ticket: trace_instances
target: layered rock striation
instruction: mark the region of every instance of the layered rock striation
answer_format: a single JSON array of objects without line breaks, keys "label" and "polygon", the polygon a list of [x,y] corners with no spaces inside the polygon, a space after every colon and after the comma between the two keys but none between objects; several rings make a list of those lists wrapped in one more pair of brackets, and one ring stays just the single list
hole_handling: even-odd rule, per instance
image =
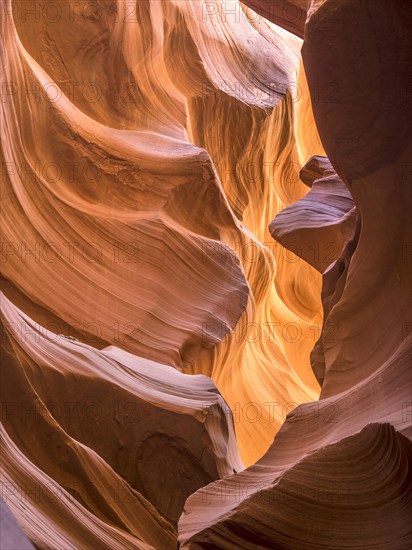
[{"label": "layered rock striation", "polygon": [[59,6],[46,0],[0,0],[2,41],[1,162],[1,221],[2,249],[1,482],[9,544],[48,549],[256,549],[303,550],[327,548],[409,549],[412,545],[411,444],[411,229],[410,50],[411,6],[402,0],[294,0],[209,2],[197,0],[85,1]]}]

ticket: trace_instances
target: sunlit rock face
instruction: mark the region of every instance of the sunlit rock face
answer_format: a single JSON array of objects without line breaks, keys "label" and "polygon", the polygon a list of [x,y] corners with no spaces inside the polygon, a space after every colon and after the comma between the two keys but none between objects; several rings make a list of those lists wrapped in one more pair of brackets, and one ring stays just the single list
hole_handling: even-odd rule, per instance
[{"label": "sunlit rock face", "polygon": [[[235,425],[241,457],[247,466],[264,454],[289,410],[302,402],[317,399],[319,388],[308,359],[321,323],[320,275],[292,253],[276,245],[267,227],[277,213],[305,195],[307,188],[299,179],[299,169],[310,156],[324,153],[315,128],[300,54],[301,40],[233,1],[234,16],[198,2],[137,2],[133,22],[121,3],[100,2],[96,14],[87,2],[50,19],[47,2],[38,4],[39,18],[27,16],[31,3],[18,2],[11,17],[11,4],[4,4],[5,59],[9,84],[5,96],[3,157],[7,169],[3,182],[4,212],[2,229],[7,248],[3,272],[8,296],[42,325],[100,348],[110,343],[138,356],[175,367],[187,373],[202,373],[212,377],[235,416]],[[299,126],[311,129],[306,135]]]},{"label": "sunlit rock face", "polygon": [[195,0],[98,0],[59,4],[45,0],[0,0],[2,43],[1,155],[2,311],[2,496],[17,522],[12,535],[30,548],[18,525],[37,548],[110,549],[228,549],[411,548],[411,503],[411,236],[410,48],[411,7],[404,1],[348,0],[249,0],[244,3]]},{"label": "sunlit rock face", "polygon": [[[337,1],[311,2],[305,29],[303,59],[318,129],[328,158],[313,157],[301,171],[301,179],[312,188],[305,197],[283,210],[269,226],[273,237],[288,248],[298,245],[301,257],[323,273],[322,297],[325,322],[311,355],[313,368],[322,389],[318,403],[305,403],[291,412],[265,456],[245,471],[210,485],[188,499],[179,526],[181,548],[270,548],[283,549],[356,548],[410,548],[412,540],[408,519],[412,511],[411,482],[412,447],[411,440],[411,257],[411,147],[409,130],[411,50],[408,46],[412,17],[411,6],[403,2]],[[331,264],[325,267],[323,257],[311,257],[313,237],[319,245],[333,245]],[[317,101],[319,92],[333,85],[337,95],[330,101]]]}]

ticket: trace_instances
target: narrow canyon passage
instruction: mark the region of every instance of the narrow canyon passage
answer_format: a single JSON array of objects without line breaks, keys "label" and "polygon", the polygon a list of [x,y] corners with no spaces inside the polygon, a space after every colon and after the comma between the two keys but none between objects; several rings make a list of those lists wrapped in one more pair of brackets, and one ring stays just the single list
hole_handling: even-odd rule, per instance
[{"label": "narrow canyon passage", "polygon": [[402,0],[228,0],[82,0],[62,3],[49,0],[1,0],[1,229],[2,403],[1,450],[2,518],[0,548],[79,549],[247,549],[312,550],[332,548],[409,549],[412,545],[411,446],[411,246],[410,37],[412,7]]}]

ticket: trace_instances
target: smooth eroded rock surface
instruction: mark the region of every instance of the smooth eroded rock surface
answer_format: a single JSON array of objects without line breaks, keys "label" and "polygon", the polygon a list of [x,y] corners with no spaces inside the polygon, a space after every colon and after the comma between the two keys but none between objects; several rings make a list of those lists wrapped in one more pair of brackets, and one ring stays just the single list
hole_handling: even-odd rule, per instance
[{"label": "smooth eroded rock surface", "polygon": [[411,299],[412,183],[410,43],[412,7],[406,0],[209,0],[104,0],[55,3],[48,0],[0,0],[1,116],[1,429],[2,548],[142,550],[302,550],[339,549],[408,550],[412,547]]}]

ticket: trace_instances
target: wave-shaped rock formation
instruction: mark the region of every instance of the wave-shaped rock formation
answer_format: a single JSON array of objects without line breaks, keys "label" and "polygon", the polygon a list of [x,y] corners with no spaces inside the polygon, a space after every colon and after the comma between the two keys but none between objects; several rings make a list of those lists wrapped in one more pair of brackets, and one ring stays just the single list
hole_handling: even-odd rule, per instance
[{"label": "wave-shaped rock formation", "polygon": [[[189,372],[211,376],[236,416],[235,421],[241,456],[248,466],[265,453],[288,411],[300,402],[317,399],[319,388],[308,359],[321,320],[320,275],[289,252],[276,246],[267,228],[276,213],[306,194],[306,186],[298,179],[299,168],[306,157],[324,153],[317,136],[300,55],[301,40],[234,3],[235,17],[198,2],[137,2],[130,16],[128,4],[101,1],[95,14],[87,1],[58,17],[46,17],[48,2],[38,3],[39,17],[28,17],[32,2],[3,3],[4,57],[7,83],[4,107],[4,165],[8,167],[3,182],[5,260],[3,267],[7,295],[42,325],[101,348],[112,344],[139,356]],[[308,136],[293,127],[298,120],[312,129]]]},{"label": "wave-shaped rock formation", "polygon": [[402,0],[253,0],[220,2],[199,0],[105,0],[58,3],[47,0],[0,0],[2,44],[1,128],[2,260],[1,470],[2,504],[9,519],[6,543],[42,549],[256,549],[303,550],[327,548],[410,550],[412,539],[409,517],[412,511],[411,248],[410,36],[412,5]]},{"label": "wave-shaped rock formation", "polygon": [[349,190],[335,172],[327,158],[312,157],[300,172],[300,179],[312,189],[301,200],[284,209],[269,226],[270,231],[273,237],[286,248],[294,252],[322,273],[341,256],[344,246],[353,237],[357,222],[356,209],[352,196]]},{"label": "wave-shaped rock formation", "polygon": [[[4,403],[5,453],[5,477],[9,485],[10,501],[17,507],[23,495],[16,489],[23,478],[27,484],[26,495],[30,504],[38,498],[41,511],[51,515],[55,504],[52,497],[43,494],[44,488],[64,493],[68,500],[72,494],[74,503],[62,505],[62,513],[71,518],[69,526],[61,525],[59,515],[55,520],[60,530],[49,534],[48,547],[65,547],[68,539],[67,527],[78,548],[88,546],[110,548],[135,543],[131,547],[146,548],[148,543],[157,548],[174,548],[174,526],[181,513],[186,498],[197,489],[212,481],[243,469],[238,453],[232,424],[227,421],[225,403],[210,379],[202,375],[189,376],[169,367],[139,358],[113,346],[101,351],[46,331],[40,332],[35,323],[2,296],[3,316],[2,323],[6,326],[2,370],[2,398]],[[102,540],[104,526],[98,527],[102,520],[108,520],[117,527]],[[83,526],[89,522],[96,523],[101,535],[87,535]],[[28,534],[35,543],[45,541],[36,533],[36,525]]]},{"label": "wave-shaped rock formation", "polygon": [[[300,177],[313,188],[305,197],[279,214],[271,225],[272,235],[287,247],[298,244],[302,257],[323,272],[324,321],[321,335],[312,355],[314,369],[322,388],[319,402],[303,404],[291,412],[265,456],[243,472],[207,486],[188,499],[179,529],[182,548],[275,548],[280,549],[337,548],[409,548],[412,543],[412,531],[407,519],[412,511],[411,476],[411,263],[408,255],[411,239],[410,211],[411,199],[410,173],[411,149],[407,114],[411,107],[407,99],[410,50],[406,45],[411,23],[412,8],[403,2],[313,2],[306,21],[303,59],[313,102],[314,113],[321,138],[330,161],[313,158],[303,169]],[[325,269],[321,258],[310,262],[312,237],[321,245],[332,242],[339,256]],[[322,89],[332,82],[338,93],[333,101],[315,102],[317,91]]]}]

